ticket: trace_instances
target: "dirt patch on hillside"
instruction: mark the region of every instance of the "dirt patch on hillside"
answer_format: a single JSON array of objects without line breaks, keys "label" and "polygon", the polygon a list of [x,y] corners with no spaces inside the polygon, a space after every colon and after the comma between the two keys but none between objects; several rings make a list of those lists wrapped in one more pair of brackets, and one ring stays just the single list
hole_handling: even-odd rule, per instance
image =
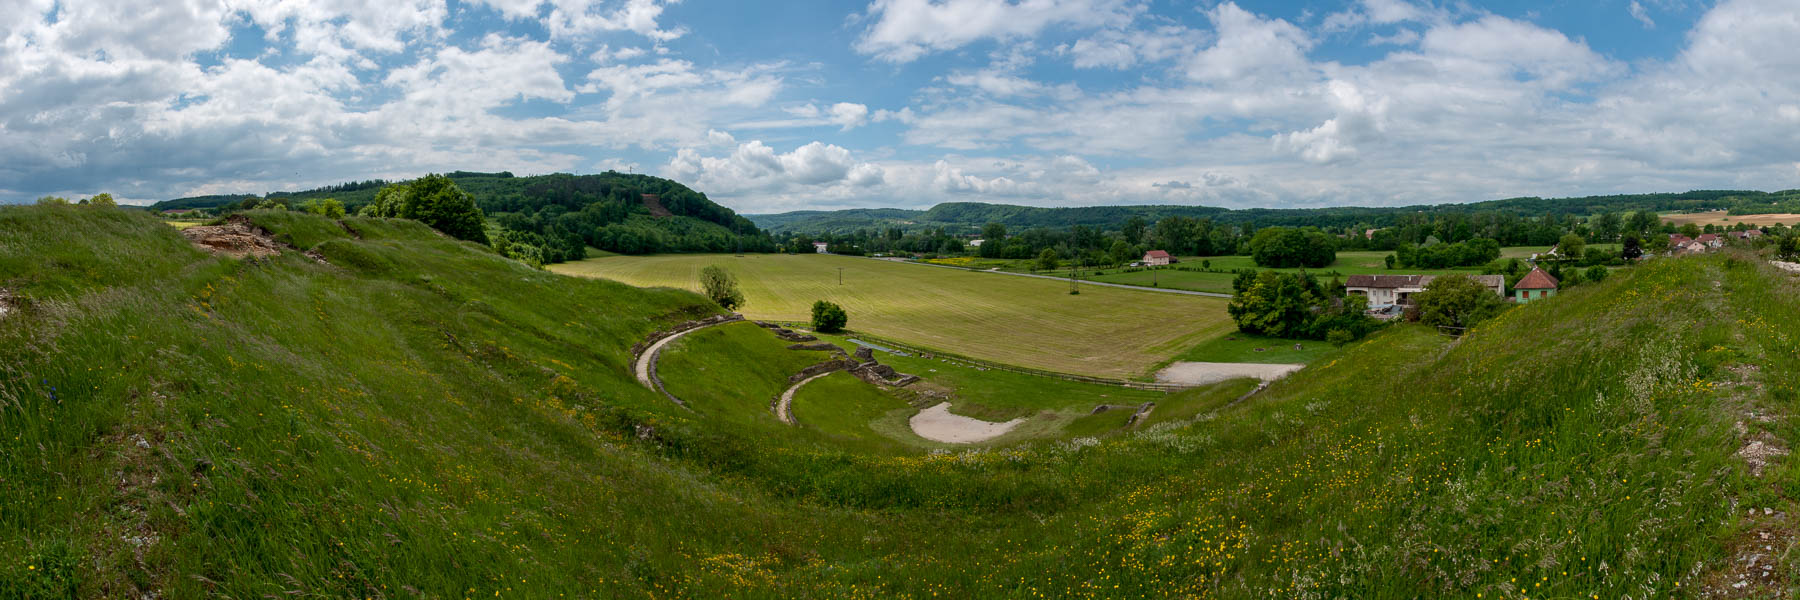
[{"label": "dirt patch on hillside", "polygon": [[10,313],[14,310],[13,299],[11,292],[3,288],[0,288],[0,319],[4,319]]},{"label": "dirt patch on hillside", "polygon": [[651,214],[654,217],[660,218],[673,216],[672,212],[667,209],[660,201],[659,195],[646,193],[641,195],[642,203]]},{"label": "dirt patch on hillside", "polygon": [[1266,382],[1278,380],[1293,372],[1304,368],[1304,364],[1254,363],[1176,362],[1155,374],[1156,382],[1194,386],[1205,385],[1238,378],[1254,378]]},{"label": "dirt patch on hillside", "polygon": [[280,255],[283,245],[273,239],[269,232],[257,226],[245,217],[238,215],[230,218],[222,225],[192,227],[181,231],[182,235],[191,243],[216,255],[224,255],[236,258],[259,258]]}]

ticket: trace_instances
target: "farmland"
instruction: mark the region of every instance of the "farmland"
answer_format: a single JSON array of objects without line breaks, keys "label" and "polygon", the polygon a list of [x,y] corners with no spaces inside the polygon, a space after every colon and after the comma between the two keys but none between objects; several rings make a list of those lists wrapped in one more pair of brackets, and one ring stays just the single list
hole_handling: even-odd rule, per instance
[{"label": "farmland", "polygon": [[1778,224],[1792,226],[1800,224],[1800,214],[1787,213],[1731,215],[1725,210],[1688,213],[1668,213],[1660,215],[1661,220],[1672,222],[1678,226],[1691,223],[1702,226],[1709,225],[1728,226],[1740,223],[1746,223],[1755,226],[1766,226]]},{"label": "farmland", "polygon": [[[1213,257],[1189,257],[1181,259],[1180,267],[1199,269],[1203,264],[1210,264],[1211,271],[1191,271],[1174,268],[1128,271],[1121,269],[1099,269],[1086,277],[1094,281],[1230,294],[1234,270],[1258,268],[1249,256],[1217,256]],[[1369,274],[1425,274],[1429,275],[1464,274],[1480,274],[1482,270],[1476,267],[1441,269],[1386,268],[1385,257],[1393,253],[1382,251],[1350,251],[1338,253],[1336,262],[1327,268],[1306,270],[1325,279],[1340,275]],[[1501,260],[1514,258],[1525,259],[1536,253],[1547,252],[1551,247],[1509,247],[1502,250]],[[1617,244],[1594,244],[1593,247],[1617,250]],[[1302,269],[1276,269],[1282,271],[1296,272]]]},{"label": "farmland", "polygon": [[1222,299],[1094,287],[1070,296],[1066,282],[994,275],[868,259],[825,255],[663,255],[642,257],[614,256],[558,265],[552,270],[565,274],[610,279],[637,286],[698,289],[698,272],[707,265],[721,265],[737,277],[749,302],[740,311],[751,319],[808,321],[812,302],[825,299],[846,307],[852,329],[929,348],[1025,367],[1104,377],[1137,377],[1200,342],[1223,334],[1232,328]]}]

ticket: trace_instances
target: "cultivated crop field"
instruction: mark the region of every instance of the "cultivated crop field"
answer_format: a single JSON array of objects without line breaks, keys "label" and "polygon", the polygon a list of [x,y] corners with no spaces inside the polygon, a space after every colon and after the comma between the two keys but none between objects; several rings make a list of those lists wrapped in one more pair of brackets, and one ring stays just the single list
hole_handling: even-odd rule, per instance
[{"label": "cultivated crop field", "polygon": [[1078,374],[1112,377],[1145,376],[1153,367],[1195,345],[1232,330],[1223,299],[1095,287],[1085,287],[1079,295],[1069,295],[1065,282],[896,263],[872,259],[822,255],[666,255],[606,257],[552,266],[558,273],[611,279],[642,287],[663,286],[697,290],[700,269],[718,264],[735,274],[749,302],[740,312],[752,319],[808,321],[812,302],[823,299],[841,304],[848,312],[852,329],[925,347],[1014,365]]},{"label": "cultivated crop field", "polygon": [[1673,222],[1678,226],[1690,223],[1703,226],[1709,224],[1727,226],[1742,222],[1757,226],[1765,226],[1779,224],[1790,226],[1800,224],[1800,214],[1783,213],[1771,214],[1730,215],[1725,210],[1693,213],[1672,213],[1660,215],[1661,220]]}]

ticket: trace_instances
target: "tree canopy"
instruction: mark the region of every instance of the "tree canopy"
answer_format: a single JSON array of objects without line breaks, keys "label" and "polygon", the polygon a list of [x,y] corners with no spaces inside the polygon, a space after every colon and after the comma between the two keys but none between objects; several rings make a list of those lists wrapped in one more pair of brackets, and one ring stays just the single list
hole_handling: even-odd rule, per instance
[{"label": "tree canopy", "polygon": [[1280,227],[1273,227],[1258,231],[1249,243],[1252,257],[1258,266],[1269,268],[1284,268],[1299,267],[1320,268],[1328,266],[1335,262],[1336,244],[1332,237],[1319,231]]}]

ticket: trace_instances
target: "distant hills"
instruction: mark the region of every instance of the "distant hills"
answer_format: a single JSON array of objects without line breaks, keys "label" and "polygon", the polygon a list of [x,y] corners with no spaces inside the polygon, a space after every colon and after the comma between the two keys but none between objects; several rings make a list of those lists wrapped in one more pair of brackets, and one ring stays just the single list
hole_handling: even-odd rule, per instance
[{"label": "distant hills", "polygon": [[926,210],[886,209],[851,209],[835,211],[801,211],[775,214],[747,215],[758,226],[776,233],[842,234],[860,229],[913,228],[945,228],[950,233],[971,233],[990,221],[1014,230],[1034,227],[1065,228],[1077,225],[1114,230],[1134,216],[1151,223],[1167,217],[1209,218],[1220,223],[1266,226],[1347,227],[1360,224],[1377,227],[1394,226],[1403,215],[1422,213],[1506,212],[1523,216],[1564,215],[1586,216],[1609,212],[1712,210],[1727,209],[1742,213],[1800,211],[1800,190],[1769,192],[1737,190],[1697,190],[1689,192],[1559,198],[1522,197],[1462,204],[1419,205],[1400,207],[1334,207],[1299,209],[1228,209],[1215,207],[1176,205],[1140,205],[1051,208],[967,202],[943,203]]}]

